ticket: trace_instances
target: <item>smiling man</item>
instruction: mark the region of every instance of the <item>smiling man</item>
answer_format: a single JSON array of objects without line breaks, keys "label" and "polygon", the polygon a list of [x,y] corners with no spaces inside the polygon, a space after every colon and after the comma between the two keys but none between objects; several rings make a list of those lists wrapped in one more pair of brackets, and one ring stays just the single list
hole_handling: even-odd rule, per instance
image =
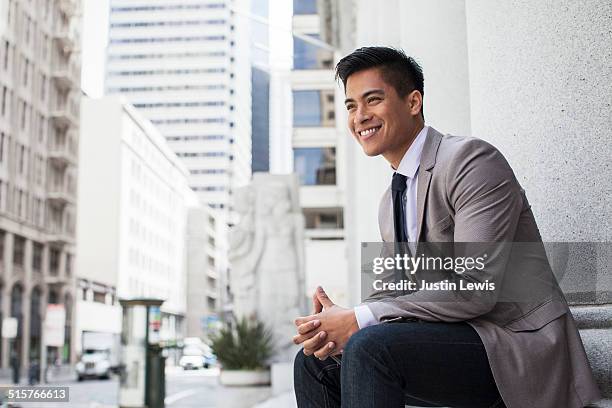
[{"label": "smiling man", "polygon": [[[554,284],[546,296],[526,302],[498,302],[497,293],[474,290],[465,297],[452,292],[441,303],[424,290],[407,293],[375,292],[353,310],[334,305],[320,286],[313,296],[314,314],[296,319],[297,332],[293,342],[304,345],[294,362],[295,393],[299,407],[392,407],[414,406],[443,407],[576,408],[584,406],[599,396],[579,335],[564,298],[549,268],[543,267],[540,272]],[[401,51],[384,47],[364,47],[343,58],[336,66],[337,77],[344,84],[349,130],[368,156],[383,155],[395,172],[381,200],[378,217],[381,236],[384,242],[542,242],[525,194],[504,157],[491,145],[479,139],[445,135],[424,124],[423,108],[424,80],[421,67]],[[518,273],[501,253],[493,252],[488,260],[487,280],[499,286]],[[461,275],[471,282],[485,282],[485,277],[476,270]]]}]

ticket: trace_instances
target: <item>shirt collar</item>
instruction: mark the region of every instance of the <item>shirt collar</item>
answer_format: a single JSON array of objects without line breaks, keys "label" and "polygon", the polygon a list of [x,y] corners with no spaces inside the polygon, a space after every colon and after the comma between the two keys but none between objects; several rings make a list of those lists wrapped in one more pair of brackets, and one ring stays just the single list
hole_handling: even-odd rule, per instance
[{"label": "shirt collar", "polygon": [[428,126],[424,126],[423,128],[416,137],[404,155],[396,171],[397,172],[411,179],[412,179],[416,176],[419,166],[422,152],[428,129]]}]

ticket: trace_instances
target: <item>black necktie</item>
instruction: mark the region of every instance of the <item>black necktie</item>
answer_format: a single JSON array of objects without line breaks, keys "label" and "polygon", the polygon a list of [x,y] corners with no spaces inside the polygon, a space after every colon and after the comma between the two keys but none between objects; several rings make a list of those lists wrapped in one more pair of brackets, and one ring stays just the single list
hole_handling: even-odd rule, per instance
[{"label": "black necktie", "polygon": [[406,183],[407,177],[398,173],[393,173],[392,186],[391,185],[393,205],[394,220],[395,242],[408,242],[408,236],[406,230],[406,220],[405,205],[403,199],[407,187]]},{"label": "black necktie", "polygon": [[[398,173],[393,174],[391,189],[392,193],[394,220],[395,244],[395,253],[399,255],[410,253],[407,247],[408,237],[406,230],[406,219],[405,206],[403,198],[407,187],[406,183],[407,177]],[[406,276],[402,268],[395,268],[395,282],[398,283]],[[402,295],[407,292],[402,288],[401,293]]]}]

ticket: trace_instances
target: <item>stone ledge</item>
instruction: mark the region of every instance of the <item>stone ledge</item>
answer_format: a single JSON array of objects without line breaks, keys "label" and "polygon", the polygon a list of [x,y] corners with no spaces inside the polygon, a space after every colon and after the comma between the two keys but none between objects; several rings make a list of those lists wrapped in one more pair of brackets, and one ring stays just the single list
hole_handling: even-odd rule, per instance
[{"label": "stone ledge", "polygon": [[601,400],[595,403],[590,405],[587,407],[585,408],[612,408],[612,399],[604,399],[606,400]]},{"label": "stone ledge", "polygon": [[575,319],[594,375],[603,397],[606,398],[598,405],[593,405],[593,407],[612,407],[610,403],[612,396],[612,305],[575,306],[571,308],[572,313]]},{"label": "stone ledge", "polygon": [[573,306],[570,308],[576,322],[579,330],[588,329],[603,329],[612,328],[612,305],[608,304],[609,305],[593,306]]}]

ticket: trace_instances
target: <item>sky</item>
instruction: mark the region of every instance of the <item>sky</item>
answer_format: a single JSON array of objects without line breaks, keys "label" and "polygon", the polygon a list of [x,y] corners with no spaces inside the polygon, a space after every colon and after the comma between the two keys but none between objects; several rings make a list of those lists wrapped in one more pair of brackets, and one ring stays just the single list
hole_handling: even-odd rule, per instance
[{"label": "sky", "polygon": [[107,41],[109,0],[83,0],[82,51],[82,66],[81,85],[82,89],[88,96],[96,98],[103,96],[104,78],[105,52]]}]

